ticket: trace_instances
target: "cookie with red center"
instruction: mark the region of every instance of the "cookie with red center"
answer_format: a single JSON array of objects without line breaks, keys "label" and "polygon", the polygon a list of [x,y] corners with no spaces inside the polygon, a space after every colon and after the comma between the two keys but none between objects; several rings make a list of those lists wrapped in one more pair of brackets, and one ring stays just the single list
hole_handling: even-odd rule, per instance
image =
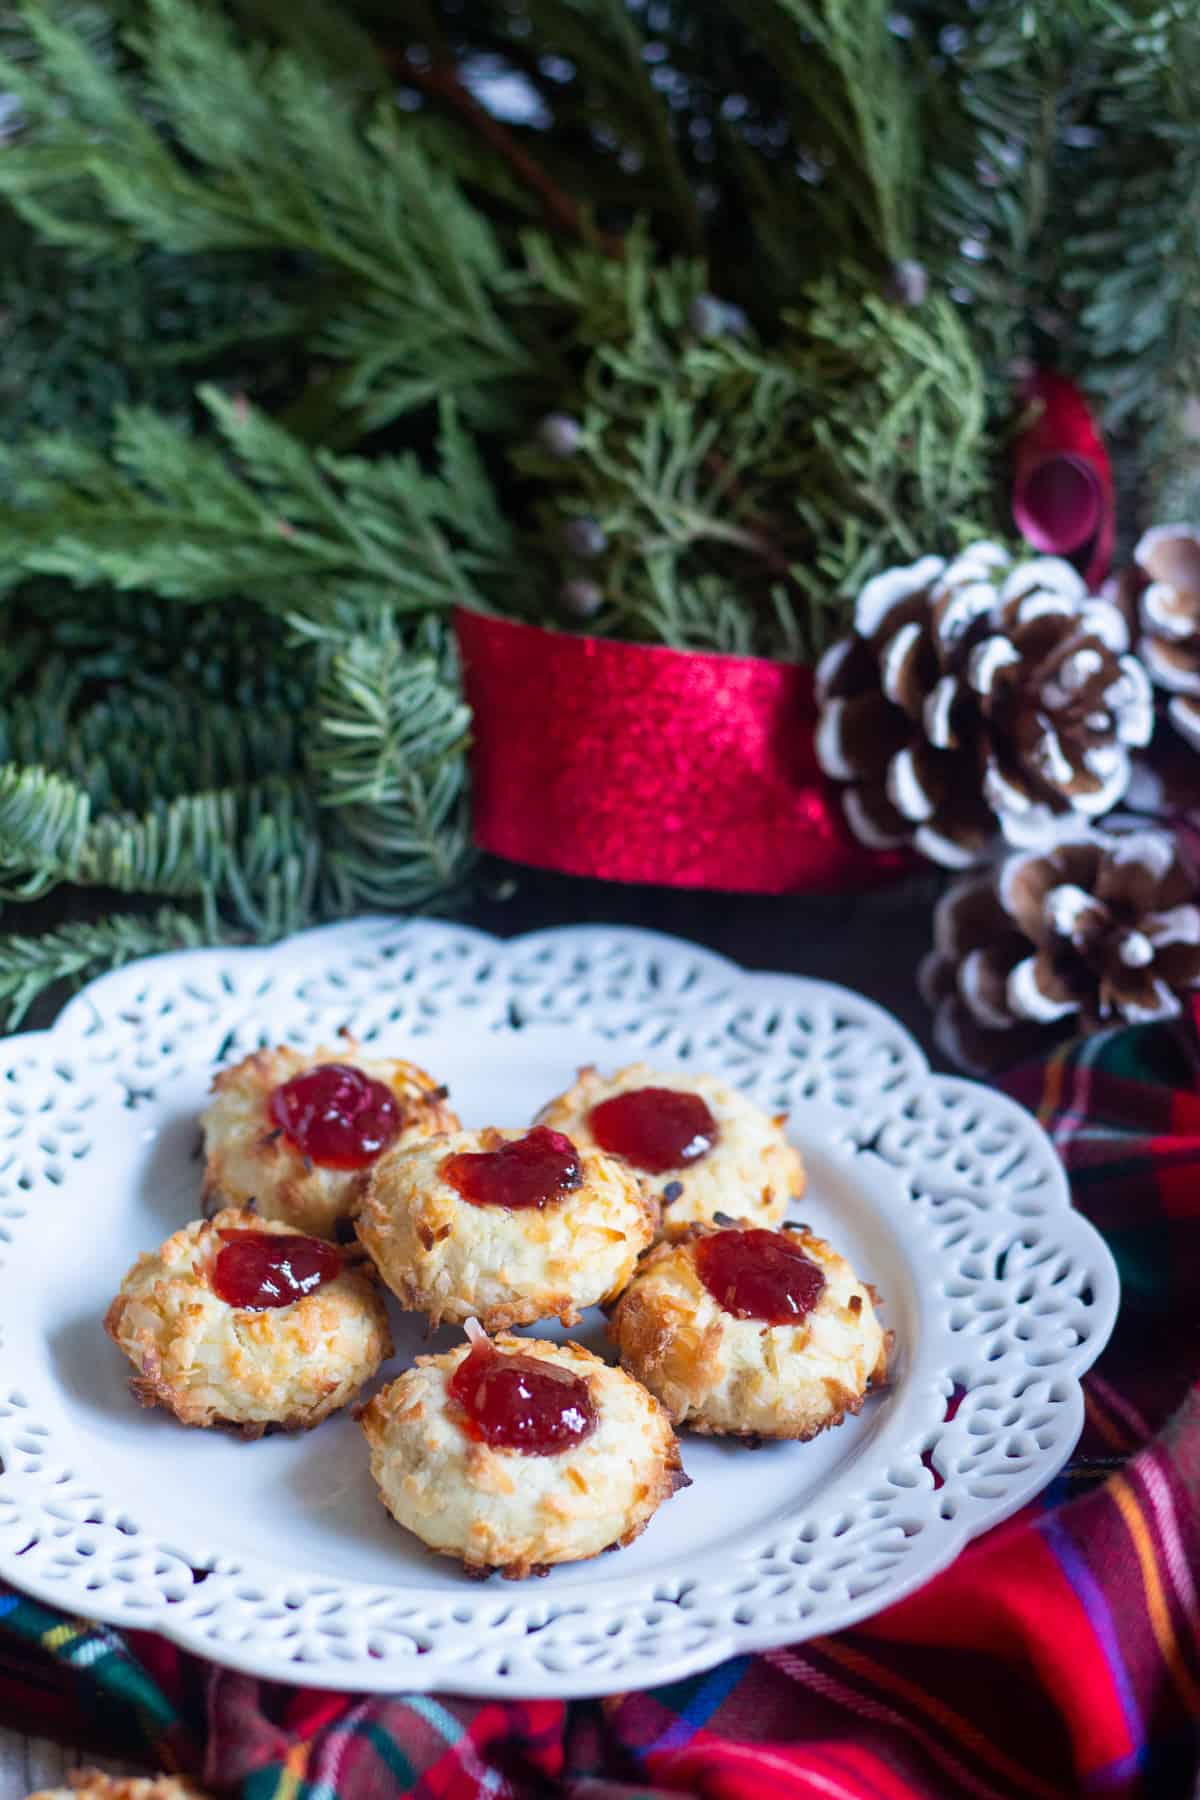
[{"label": "cookie with red center", "polygon": [[260,1219],[250,1210],[227,1210],[186,1226],[137,1261],[125,1277],[105,1319],[105,1329],[136,1368],[130,1390],[144,1406],[161,1405],[187,1426],[236,1425],[252,1438],[270,1427],[307,1429],[353,1399],[392,1350],[384,1303],[372,1271],[356,1250],[352,1258],[327,1241],[294,1233],[283,1222]]},{"label": "cookie with red center", "polygon": [[433,1551],[459,1559],[471,1574],[496,1570],[516,1579],[628,1543],[643,1530],[662,1501],[684,1485],[677,1440],[661,1406],[634,1380],[577,1345],[506,1336],[490,1341],[475,1327],[474,1340],[439,1356],[426,1356],[369,1401],[359,1418],[370,1447],[372,1472],[389,1513]]},{"label": "cookie with red center", "polygon": [[382,1156],[370,1175],[356,1223],[358,1235],[388,1285],[407,1309],[426,1313],[433,1324],[477,1317],[492,1331],[553,1316],[573,1325],[584,1307],[614,1297],[632,1276],[638,1256],[654,1239],[657,1212],[629,1170],[595,1148],[583,1149],[563,1134],[544,1127],[521,1131],[493,1129],[451,1133]]},{"label": "cookie with red center", "polygon": [[662,1209],[662,1230],[670,1236],[721,1211],[768,1227],[779,1223],[790,1203],[802,1195],[806,1179],[800,1157],[784,1135],[784,1116],[770,1116],[746,1096],[709,1075],[658,1072],[639,1062],[606,1077],[591,1067],[581,1069],[575,1084],[540,1110],[537,1122],[565,1133],[582,1147],[594,1146],[621,1160]]},{"label": "cookie with red center", "polygon": [[767,1438],[810,1438],[858,1411],[869,1388],[886,1380],[891,1335],[878,1322],[878,1298],[837,1252],[803,1226],[774,1232],[733,1220],[722,1226],[694,1226],[685,1238],[659,1245],[644,1261],[615,1308],[609,1327],[624,1367],[661,1400],[674,1422],[702,1433]]},{"label": "cookie with red center", "polygon": [[352,1038],[344,1035],[338,1046],[304,1053],[285,1045],[259,1051],[215,1075],[212,1099],[201,1120],[206,1158],[204,1182],[205,1211],[254,1202],[262,1217],[281,1220],[298,1231],[333,1239],[351,1237],[350,1221],[371,1166],[386,1151],[459,1126],[446,1101],[446,1090],[414,1063],[363,1055]]}]

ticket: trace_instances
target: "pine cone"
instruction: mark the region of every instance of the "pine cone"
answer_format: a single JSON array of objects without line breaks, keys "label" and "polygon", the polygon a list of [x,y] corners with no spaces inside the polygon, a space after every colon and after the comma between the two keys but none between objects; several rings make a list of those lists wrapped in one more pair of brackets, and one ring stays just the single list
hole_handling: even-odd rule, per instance
[{"label": "pine cone", "polygon": [[1196,884],[1169,834],[1135,830],[1123,835],[1078,829],[1048,852],[1012,855],[998,868],[953,883],[936,907],[934,925],[935,949],[921,970],[921,987],[936,1011],[938,1041],[960,1062],[988,1068],[1035,1049],[1052,1028],[1089,1031],[1171,1017],[1181,1012],[1183,994],[1200,982],[1200,912]]},{"label": "pine cone", "polygon": [[1147,743],[1154,719],[1146,672],[1128,650],[1126,621],[1113,603],[1090,595],[1071,565],[1052,557],[1016,562],[998,545],[977,542],[948,564],[931,556],[868,581],[857,601],[854,632],[825,653],[816,672],[820,717],[815,746],[822,769],[844,786],[843,802],[850,825],[862,842],[883,849],[910,843],[938,863],[961,868],[980,860],[998,826],[1009,843],[1046,849],[1068,815],[1099,816],[1121,799],[1130,775],[1128,746]]},{"label": "pine cone", "polygon": [[1138,589],[1136,608],[1139,653],[1153,683],[1170,694],[1166,710],[1173,725],[1193,747],[1200,750],[1200,530],[1184,525],[1156,527],[1146,532],[1135,547],[1131,585]]}]

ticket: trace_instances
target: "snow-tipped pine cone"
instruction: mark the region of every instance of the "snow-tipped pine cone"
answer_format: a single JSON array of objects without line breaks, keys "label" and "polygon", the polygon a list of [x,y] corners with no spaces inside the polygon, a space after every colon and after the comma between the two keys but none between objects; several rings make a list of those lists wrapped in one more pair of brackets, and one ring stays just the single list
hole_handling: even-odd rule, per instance
[{"label": "snow-tipped pine cone", "polygon": [[1129,780],[1129,747],[1148,742],[1154,718],[1147,673],[1128,651],[1128,630],[1117,605],[1090,595],[1068,563],[1049,556],[1016,561],[999,545],[974,543],[948,564],[933,555],[868,581],[857,601],[854,631],[824,654],[816,674],[820,713],[816,752],[824,772],[840,784],[848,822],[860,840],[878,849],[908,844],[945,866],[963,868],[979,860],[997,832],[1021,848],[1046,848],[1060,832],[1065,817],[1098,817],[1118,802]]},{"label": "snow-tipped pine cone", "polygon": [[935,910],[935,948],[921,970],[921,987],[937,1014],[938,1042],[958,1061],[980,1069],[1015,1060],[1041,1046],[1052,1031],[1088,1031],[1167,1018],[1180,1013],[1185,993],[1200,982],[1200,908],[1196,882],[1167,833],[1145,830],[1105,834],[1080,827],[1047,853],[1015,853],[997,868],[962,878],[948,889]]},{"label": "snow-tipped pine cone", "polygon": [[1153,683],[1168,695],[1166,712],[1172,723],[1193,748],[1200,749],[1200,529],[1186,525],[1168,525],[1149,529],[1134,549],[1134,566],[1122,579],[1124,594],[1136,593],[1136,620],[1138,652]]}]

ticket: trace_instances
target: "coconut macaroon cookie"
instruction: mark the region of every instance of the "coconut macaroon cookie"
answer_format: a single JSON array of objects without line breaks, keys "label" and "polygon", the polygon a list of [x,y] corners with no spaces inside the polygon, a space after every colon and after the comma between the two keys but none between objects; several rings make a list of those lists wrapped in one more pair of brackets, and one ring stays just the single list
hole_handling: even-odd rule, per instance
[{"label": "coconut macaroon cookie", "polygon": [[446,1090],[424,1071],[409,1062],[363,1056],[352,1038],[345,1035],[337,1050],[324,1047],[307,1054],[285,1045],[259,1051],[214,1076],[213,1098],[201,1119],[206,1157],[204,1181],[205,1211],[254,1201],[261,1216],[283,1221],[296,1230],[334,1239],[350,1235],[349,1219],[361,1194],[366,1172],[383,1151],[458,1127],[459,1120],[446,1104]]},{"label": "coconut macaroon cookie", "polygon": [[729,1228],[696,1226],[686,1239],[660,1245],[647,1258],[615,1309],[609,1328],[625,1368],[662,1401],[674,1422],[704,1433],[807,1440],[859,1410],[869,1386],[885,1381],[891,1337],[876,1318],[877,1295],[858,1280],[847,1261],[802,1225],[773,1232],[731,1223]]},{"label": "coconut macaroon cookie", "polygon": [[358,1235],[385,1280],[405,1308],[426,1313],[432,1324],[476,1317],[491,1331],[556,1316],[567,1326],[576,1323],[582,1308],[615,1296],[632,1276],[638,1256],[654,1239],[658,1212],[626,1167],[594,1148],[580,1149],[562,1134],[542,1127],[525,1132],[491,1128],[433,1138],[381,1157],[371,1174],[356,1222]]},{"label": "coconut macaroon cookie", "polygon": [[136,1367],[129,1388],[143,1405],[161,1405],[187,1426],[238,1425],[248,1437],[260,1436],[269,1424],[288,1430],[310,1428],[354,1398],[392,1350],[385,1309],[372,1271],[324,1240],[295,1235],[284,1224],[232,1209],[180,1229],[156,1251],[141,1256],[126,1276],[104,1319],[105,1329]]},{"label": "coconut macaroon cookie", "polygon": [[662,1227],[669,1236],[691,1223],[709,1221],[720,1211],[767,1226],[780,1222],[789,1203],[804,1193],[805,1177],[800,1157],[783,1134],[784,1116],[770,1117],[745,1096],[711,1076],[656,1072],[639,1062],[604,1078],[592,1067],[581,1069],[574,1085],[543,1108],[537,1122],[568,1134],[582,1149],[597,1147],[623,1160],[662,1207]]},{"label": "coconut macaroon cookie", "polygon": [[475,1325],[471,1342],[438,1356],[425,1356],[369,1402],[359,1417],[371,1450],[371,1470],[389,1513],[435,1552],[458,1558],[470,1572],[498,1570],[511,1579],[543,1572],[554,1564],[582,1560],[629,1542],[642,1531],[661,1502],[685,1484],[677,1441],[661,1405],[631,1378],[578,1346],[505,1336],[490,1342]]}]

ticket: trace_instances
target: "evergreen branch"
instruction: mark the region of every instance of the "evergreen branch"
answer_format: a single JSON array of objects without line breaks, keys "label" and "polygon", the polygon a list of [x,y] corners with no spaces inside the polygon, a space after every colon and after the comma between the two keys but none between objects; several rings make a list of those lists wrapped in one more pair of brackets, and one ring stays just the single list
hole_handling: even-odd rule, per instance
[{"label": "evergreen branch", "polygon": [[[864,275],[817,283],[804,295],[784,344],[770,349],[744,334],[699,341],[691,330],[685,269],[649,270],[633,250],[605,288],[611,336],[584,366],[573,410],[580,422],[579,442],[565,463],[535,446],[519,454],[519,468],[547,484],[541,519],[545,547],[561,564],[564,522],[584,518],[600,528],[603,548],[571,575],[594,581],[604,599],[597,626],[682,647],[815,655],[841,629],[861,583],[892,562],[1000,525],[989,499],[991,444],[984,377],[959,314],[944,300],[910,313],[884,303]],[[568,291],[580,259],[564,256],[543,263],[543,280],[556,291]]]},{"label": "evergreen branch", "polygon": [[[463,493],[446,479],[427,473],[413,455],[364,461],[311,450],[256,409],[206,388],[203,397],[235,459],[146,409],[120,412],[112,463],[91,445],[61,436],[38,439],[26,450],[0,452],[0,469],[15,502],[0,511],[0,578],[12,583],[31,574],[61,575],[81,585],[110,584],[120,589],[150,589],[168,598],[206,602],[248,590],[273,610],[333,618],[356,604],[416,611],[487,602],[476,584],[481,576],[508,577],[512,554],[511,534],[475,459]],[[460,443],[454,465],[460,476],[468,466]]]},{"label": "evergreen branch", "polygon": [[247,929],[262,929],[265,919],[285,914],[290,929],[307,919],[316,877],[317,842],[307,815],[306,797],[301,785],[276,779],[237,789],[191,793],[172,801],[157,801],[143,814],[95,814],[86,788],[49,770],[33,766],[0,768],[0,867],[3,871],[3,894],[28,899],[62,883],[110,888],[127,893],[194,897],[209,904],[228,901]]},{"label": "evergreen branch", "polygon": [[129,893],[231,899],[245,924],[253,928],[258,922],[258,907],[250,898],[274,875],[306,856],[311,860],[314,848],[302,791],[296,783],[274,780],[247,787],[189,794],[171,802],[158,802],[142,815],[102,815],[95,820],[69,877],[74,882],[108,887]]},{"label": "evergreen branch", "polygon": [[176,799],[189,792],[246,786],[271,776],[285,776],[296,767],[299,720],[292,706],[245,707],[178,693],[142,693],[115,687],[94,703],[78,703],[78,669],[60,662],[44,670],[33,694],[15,694],[0,715],[0,761],[48,766],[84,786],[95,811],[140,811],[159,799]]},{"label": "evergreen branch", "polygon": [[269,393],[285,360],[279,351],[264,357],[262,343],[280,344],[295,314],[294,283],[281,268],[267,274],[252,257],[171,257],[156,253],[83,265],[78,256],[37,241],[32,230],[12,213],[0,218],[0,396],[7,442],[16,442],[28,433],[66,428],[100,439],[107,435],[117,407],[145,403],[184,419],[192,413],[195,375],[181,366],[185,362],[243,384],[254,395]]},{"label": "evergreen branch", "polygon": [[[1160,485],[1200,374],[1199,17],[1189,0],[908,0],[898,12],[884,0],[407,0],[398,31],[373,3],[345,15],[327,0],[26,0],[0,19],[0,82],[17,104],[0,178],[18,219],[1,228],[0,387],[12,424],[0,453],[0,889],[22,900],[64,884],[179,897],[164,933],[271,935],[364,905],[445,904],[469,868],[464,711],[443,620],[454,602],[559,622],[576,602],[594,630],[679,645],[811,658],[842,629],[860,585],[889,564],[1008,525],[994,454],[1021,359],[1049,360],[1090,379],[1126,440],[1118,467],[1124,496]],[[100,935],[0,941],[0,1006],[146,946],[151,923],[111,920]],[[914,255],[926,266],[930,298],[885,302],[887,266]],[[365,36],[381,19],[396,41],[379,54]]]},{"label": "evergreen branch", "polygon": [[[10,707],[10,727],[26,705],[34,714],[55,704],[69,712],[69,725],[84,730],[93,705],[117,713],[142,702],[176,708],[190,743],[181,745],[181,732],[163,733],[190,772],[205,742],[228,735],[245,736],[245,755],[253,761],[281,713],[296,721],[313,698],[313,672],[303,658],[270,654],[269,628],[261,610],[238,599],[195,607],[174,606],[141,592],[121,593],[98,587],[83,592],[62,582],[32,580],[11,594],[4,605],[0,653],[11,658],[20,678],[31,667],[38,677],[20,686],[0,669],[0,702]],[[230,785],[240,751],[235,743],[213,744],[213,758],[227,757],[229,781],[218,779],[199,785]],[[255,774],[273,773],[274,764],[255,762]],[[239,724],[231,727],[222,713],[233,708]],[[21,756],[21,760],[57,762],[57,754],[48,758]],[[185,772],[184,787],[198,785]],[[121,735],[114,719],[111,733]]]},{"label": "evergreen branch", "polygon": [[732,0],[733,10],[768,55],[782,77],[796,146],[821,166],[826,160],[839,171],[836,193],[825,196],[823,183],[813,189],[809,202],[838,232],[839,247],[861,259],[874,253],[885,263],[901,260],[912,252],[914,202],[919,173],[914,86],[893,27],[894,9],[886,0],[761,0]]},{"label": "evergreen branch", "polygon": [[1089,166],[1084,144],[1067,150],[1071,137],[1083,132],[1095,73],[1095,10],[1088,1],[1067,0],[1055,7],[1031,8],[1022,0],[994,0],[987,15],[960,21],[958,1],[928,0],[914,14],[925,32],[929,71],[921,100],[929,165],[918,244],[930,267],[966,309],[992,379],[997,410],[1010,405],[1014,364],[1031,357],[1052,356],[1063,261],[1062,204]]},{"label": "evergreen branch", "polygon": [[446,392],[461,351],[470,366],[459,388],[469,409],[475,389],[534,373],[538,355],[509,330],[495,296],[512,275],[492,227],[447,174],[432,162],[390,101],[376,101],[364,119],[360,96],[300,54],[240,47],[216,12],[181,0],[150,0],[148,27],[128,37],[141,77],[137,80],[106,67],[83,37],[52,22],[48,0],[24,0],[24,15],[38,51],[36,67],[0,57],[0,79],[20,97],[26,129],[0,160],[0,191],[46,237],[90,251],[118,255],[141,243],[181,255],[234,251],[286,253],[312,258],[331,284],[326,345],[336,355],[356,341],[363,310],[384,322],[394,388],[391,417],[439,380]]},{"label": "evergreen branch", "polygon": [[328,645],[318,729],[307,756],[318,805],[325,811],[330,847],[325,874],[330,906],[337,912],[363,906],[409,907],[444,898],[460,886],[472,858],[465,814],[465,746],[469,715],[442,656],[409,647],[389,625]]},{"label": "evergreen branch", "polygon": [[[13,695],[0,713],[0,763],[6,764],[8,831],[2,836],[13,858],[45,852],[48,869],[56,874],[79,867],[95,853],[101,816],[160,818],[154,809],[187,802],[198,795],[260,792],[272,798],[296,771],[301,722],[293,708],[276,706],[265,712],[186,695],[142,693],[114,687],[96,701],[80,702],[80,669],[61,660],[42,668],[35,691]],[[41,767],[52,778],[61,809],[62,837],[44,811],[51,790],[39,788],[34,772]],[[22,830],[12,808],[30,807],[30,828]],[[21,770],[25,783],[16,782],[13,769]],[[148,855],[142,833],[141,857]]]},{"label": "evergreen branch", "polygon": [[0,934],[0,1029],[16,1031],[36,998],[67,981],[74,987],[137,958],[219,942],[237,941],[233,933],[227,933],[217,924],[176,909],[163,908],[153,915],[117,914],[97,923],[70,923],[42,934]]},{"label": "evergreen branch", "polygon": [[42,768],[8,764],[0,768],[0,891],[12,898],[31,899],[47,891],[60,879],[73,879],[83,860],[92,811],[87,793],[75,783]]},{"label": "evergreen branch", "polygon": [[1171,481],[1171,465],[1186,436],[1182,415],[1200,383],[1200,126],[1196,119],[1195,93],[1200,74],[1200,17],[1188,0],[1167,0],[1150,8],[1114,2],[1107,6],[1094,51],[1101,69],[1097,143],[1089,159],[1088,178],[1077,185],[1073,215],[1078,224],[1065,245],[1064,303],[1078,308],[1079,346],[1070,361],[1102,398],[1106,422],[1113,431],[1136,426],[1142,466],[1152,491]]}]

